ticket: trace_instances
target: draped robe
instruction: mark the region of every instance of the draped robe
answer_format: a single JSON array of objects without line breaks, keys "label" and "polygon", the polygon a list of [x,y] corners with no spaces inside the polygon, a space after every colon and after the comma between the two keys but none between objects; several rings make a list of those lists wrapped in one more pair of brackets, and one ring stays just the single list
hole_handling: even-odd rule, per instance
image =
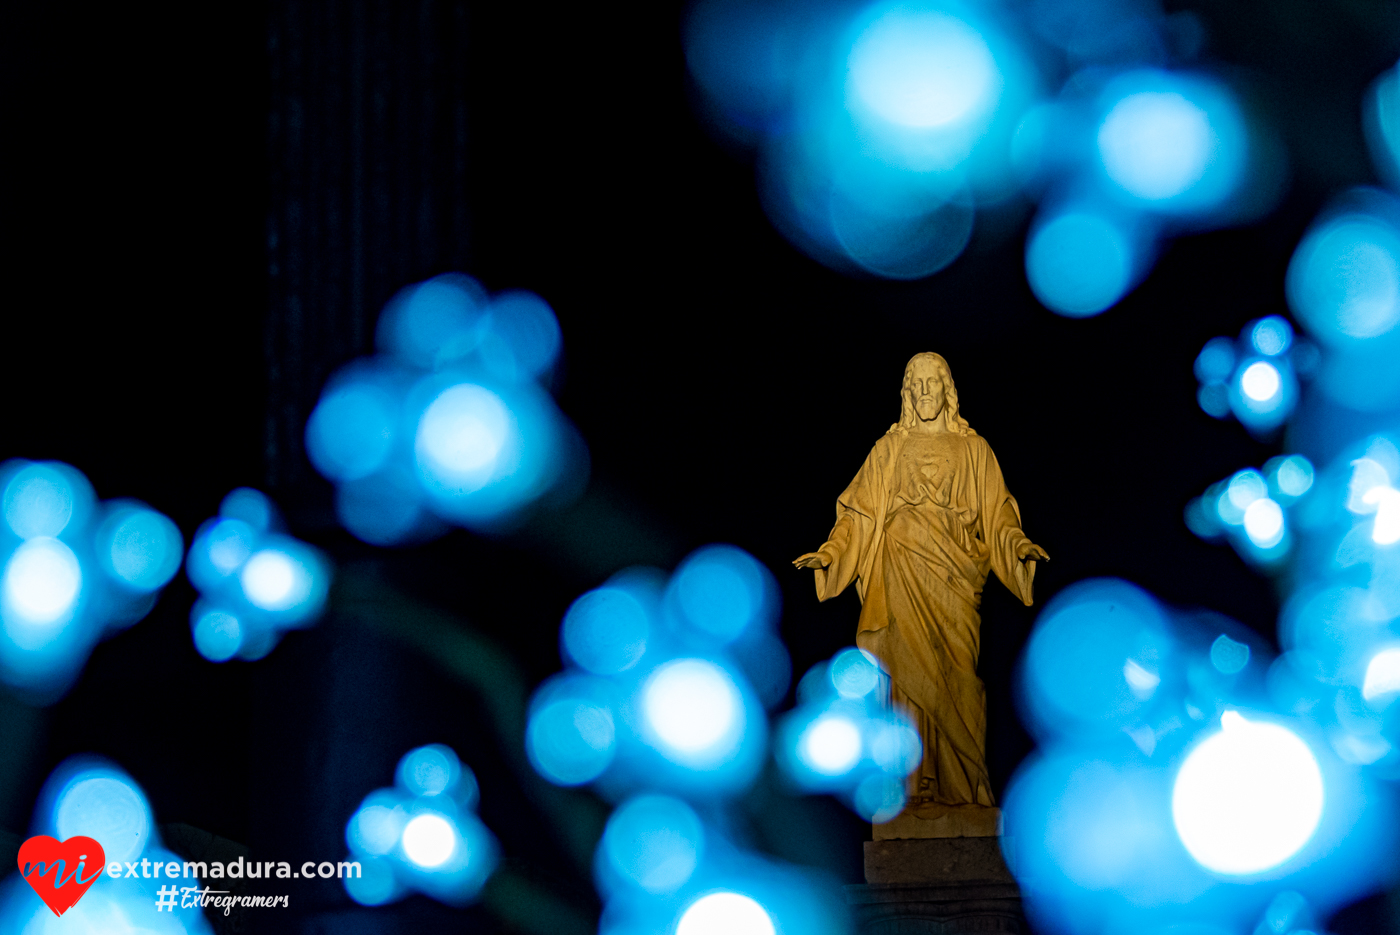
[{"label": "draped robe", "polygon": [[912,718],[924,743],[921,766],[910,778],[908,812],[932,819],[953,809],[995,806],[985,763],[985,689],[977,674],[981,593],[990,569],[1025,605],[1031,605],[1034,562],[1018,561],[1015,550],[1025,540],[1018,505],[1007,489],[998,464],[987,442],[978,435],[901,433],[893,429],[875,444],[853,481],[837,500],[837,521],[821,551],[831,562],[815,572],[819,600],[834,598],[854,582],[862,602],[856,643],[878,659],[890,678],[890,701]]}]

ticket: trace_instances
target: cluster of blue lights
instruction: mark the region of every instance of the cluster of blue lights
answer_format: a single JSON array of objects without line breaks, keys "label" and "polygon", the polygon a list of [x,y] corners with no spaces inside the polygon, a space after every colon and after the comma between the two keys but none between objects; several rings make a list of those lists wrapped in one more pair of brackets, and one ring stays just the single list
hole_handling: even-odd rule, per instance
[{"label": "cluster of blue lights", "polygon": [[1296,249],[1289,266],[1285,286],[1293,313],[1325,349],[1317,380],[1325,395],[1354,411],[1377,412],[1400,406],[1400,369],[1393,365],[1400,352],[1400,241],[1400,198],[1376,189],[1354,189],[1336,198],[1316,219]]},{"label": "cluster of blue lights", "polygon": [[78,674],[93,645],[106,634],[139,621],[152,609],[160,592],[178,570],[183,550],[182,534],[168,517],[133,499],[98,502],[84,474],[63,463],[13,460],[0,464],[0,597],[0,681],[45,701],[63,692]]},{"label": "cluster of blue lights", "polygon": [[[1220,419],[1232,412],[1253,433],[1265,437],[1284,427],[1293,450],[1213,485],[1186,508],[1187,526],[1206,539],[1228,538],[1243,557],[1275,575],[1283,600],[1277,656],[1245,630],[1213,614],[1170,610],[1124,582],[1085,582],[1058,595],[1038,621],[1023,663],[1022,704],[1042,747],[1017,776],[1006,802],[1007,850],[1033,915],[1048,930],[1071,932],[1154,929],[1206,918],[1223,931],[1310,932],[1334,909],[1389,883],[1400,868],[1387,831],[1395,821],[1400,758],[1400,440],[1395,419],[1400,397],[1400,200],[1379,189],[1355,189],[1334,199],[1304,234],[1287,269],[1286,294],[1294,319],[1317,344],[1299,339],[1278,315],[1251,322],[1237,341],[1214,338],[1196,360],[1201,408]],[[1398,111],[1375,112],[1395,97],[1393,71],[1372,87],[1369,131],[1380,177],[1395,182],[1386,127]],[[1312,377],[1299,389],[1294,374]]]},{"label": "cluster of blue lights", "polygon": [[541,685],[531,704],[526,748],[538,772],[559,785],[594,783],[609,789],[651,788],[722,793],[746,787],[762,763],[766,738],[765,706],[774,704],[786,694],[791,670],[786,651],[776,634],[777,590],[769,572],[748,554],[733,546],[715,545],[693,552],[670,577],[651,569],[628,569],[581,597],[570,607],[561,627],[561,654],[571,667]]},{"label": "cluster of blue lights", "polygon": [[[1250,468],[1239,471],[1227,479],[1210,486],[1201,497],[1193,499],[1186,508],[1185,519],[1188,527],[1200,537],[1212,541],[1228,538],[1243,557],[1264,568],[1278,568],[1292,546],[1289,516],[1292,507],[1304,498],[1314,486],[1314,467],[1302,454],[1275,457],[1265,464],[1262,471]],[[1304,502],[1297,509],[1307,509]]]},{"label": "cluster of blue lights", "polygon": [[1208,341],[1196,359],[1194,368],[1199,384],[1197,400],[1202,410],[1214,418],[1223,419],[1233,414],[1250,432],[1267,437],[1281,426],[1293,412],[1298,402],[1300,390],[1298,377],[1311,375],[1318,363],[1318,349],[1308,341],[1296,341],[1291,325],[1282,316],[1272,315],[1248,323],[1237,340],[1217,336]]},{"label": "cluster of blue lights", "polygon": [[719,130],[760,149],[760,189],[765,210],[784,235],[817,260],[843,271],[901,280],[929,276],[955,260],[968,244],[979,204],[1003,200],[1010,185],[1008,153],[1016,115],[1029,101],[1035,80],[1024,54],[1009,40],[1007,26],[987,10],[958,4],[881,2],[854,8],[773,3],[747,4],[711,0],[694,6],[686,28],[686,61]]},{"label": "cluster of blue lights", "polygon": [[1016,134],[1014,157],[1026,186],[1043,201],[1026,246],[1026,274],[1034,294],[1050,310],[1075,318],[1095,315],[1117,303],[1151,270],[1161,240],[1177,232],[1203,229],[1230,223],[1259,209],[1247,182],[1269,177],[1254,164],[1264,158],[1236,99],[1222,82],[1206,74],[1153,67],[1121,68],[1076,73],[1057,96],[1027,111]]},{"label": "cluster of blue lights", "polygon": [[235,658],[251,661],[265,657],[276,645],[285,630],[313,624],[324,608],[331,576],[329,561],[316,549],[285,534],[276,508],[265,495],[250,488],[238,488],[224,498],[218,515],[199,526],[187,558],[187,575],[201,594],[190,616],[195,647],[204,658],[217,663]]},{"label": "cluster of blue lights", "polygon": [[1007,859],[1020,879],[1031,919],[1049,931],[1160,930],[1205,917],[1229,931],[1253,929],[1265,907],[1290,898],[1301,906],[1334,907],[1366,890],[1391,871],[1381,834],[1355,832],[1359,823],[1386,821],[1389,801],[1365,795],[1368,780],[1328,737],[1316,716],[1298,708],[1288,657],[1274,658],[1267,643],[1235,622],[1210,613],[1173,610],[1127,582],[1107,579],[1081,582],[1060,593],[1039,616],[1023,659],[1019,687],[1022,712],[1040,745],[1014,777],[1004,803]]},{"label": "cluster of blue lights", "polygon": [[[183,876],[183,860],[163,847],[146,795],[136,781],[112,763],[93,756],[79,756],[60,764],[44,784],[34,811],[30,835],[48,835],[62,841],[78,835],[92,838],[102,845],[108,867],[115,867],[121,876],[103,871],[78,903],[58,918],[28,885],[12,874],[0,896],[0,930],[28,935],[60,935],[79,931],[113,935],[211,935],[212,931],[201,909],[192,906],[156,909],[157,889],[171,881],[152,872],[153,865],[165,869],[178,867],[176,885],[199,886],[199,880]],[[147,871],[130,876],[124,869],[130,863]],[[88,865],[84,877],[98,868]]]},{"label": "cluster of blue lights", "polygon": [[829,887],[819,887],[808,875],[754,855],[735,843],[719,822],[703,820],[701,813],[680,798],[648,792],[623,801],[610,817],[595,857],[595,878],[606,903],[600,930],[615,935],[648,935],[655,932],[672,932],[678,935],[787,935],[836,935],[845,931],[843,907],[832,902]]},{"label": "cluster of blue lights", "polygon": [[872,656],[857,648],[847,648],[809,671],[798,684],[798,708],[784,716],[779,725],[776,755],[788,778],[804,791],[834,793],[867,819],[877,822],[890,821],[905,805],[905,778],[917,767],[922,755],[922,743],[914,726],[888,705],[888,679]]},{"label": "cluster of blue lights", "polygon": [[[532,699],[526,739],[527,753],[540,775],[561,786],[585,785],[617,804],[595,854],[595,877],[606,904],[601,930],[618,935],[655,932],[819,935],[840,932],[843,913],[806,874],[758,857],[734,840],[726,802],[750,786],[765,762],[768,729],[766,711],[787,695],[791,665],[776,632],[778,605],[776,585],[767,569],[740,548],[713,544],[690,554],[669,577],[656,569],[629,568],[581,596],[567,611],[559,633],[566,670],[546,681]],[[831,757],[822,740],[807,745],[820,757]],[[850,666],[846,686],[852,693],[859,674]]]},{"label": "cluster of blue lights", "polygon": [[346,838],[352,857],[362,868],[360,877],[346,876],[342,881],[349,895],[360,904],[370,906],[389,904],[415,891],[456,906],[474,901],[499,860],[497,841],[475,814],[479,793],[474,773],[445,745],[434,744],[411,750],[399,762],[393,787],[377,790],[368,795],[346,825]]},{"label": "cluster of blue lights", "polygon": [[852,6],[706,0],[694,6],[686,26],[686,56],[702,102],[718,132],[759,150],[759,186],[765,210],[780,231],[809,255],[838,270],[903,280],[927,277],[953,262],[968,245],[979,209],[1001,210],[1025,197],[1043,204],[1026,243],[1026,274],[1032,290],[1046,308],[1074,318],[1098,314],[1118,302],[1149,272],[1164,238],[1256,217],[1277,193],[1280,163],[1224,80],[1186,65],[1195,49],[1169,49],[1169,36],[1201,31],[1196,19],[1171,23],[1156,4],[1037,3],[1014,9],[944,0],[892,0]]},{"label": "cluster of blue lights", "polygon": [[532,292],[510,291],[490,297],[476,281],[462,274],[445,274],[401,290],[383,309],[377,333],[378,355],[346,364],[328,383],[306,429],[307,454],[318,470],[336,485],[336,509],[342,525],[358,538],[375,545],[399,544],[435,536],[449,523],[482,530],[510,523],[526,507],[551,490],[582,489],[588,462],[583,443],[545,389],[563,345],[553,309]]}]

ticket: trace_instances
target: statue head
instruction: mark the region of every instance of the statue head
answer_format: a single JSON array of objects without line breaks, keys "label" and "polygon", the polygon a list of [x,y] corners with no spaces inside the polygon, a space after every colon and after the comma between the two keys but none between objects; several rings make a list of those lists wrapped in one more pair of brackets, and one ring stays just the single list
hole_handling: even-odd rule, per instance
[{"label": "statue head", "polygon": [[891,426],[890,433],[905,434],[921,420],[943,419],[948,431],[962,435],[976,434],[960,414],[956,389],[946,360],[938,353],[924,352],[913,356],[905,367],[901,395],[901,412],[899,422]]}]

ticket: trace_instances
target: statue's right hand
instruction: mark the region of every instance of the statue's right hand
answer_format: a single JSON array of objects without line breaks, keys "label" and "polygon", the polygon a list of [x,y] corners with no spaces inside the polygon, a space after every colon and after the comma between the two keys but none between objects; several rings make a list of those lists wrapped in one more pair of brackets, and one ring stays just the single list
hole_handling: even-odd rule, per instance
[{"label": "statue's right hand", "polygon": [[804,554],[793,561],[794,566],[800,569],[817,569],[827,567],[831,561],[829,557],[819,552],[813,552]]}]

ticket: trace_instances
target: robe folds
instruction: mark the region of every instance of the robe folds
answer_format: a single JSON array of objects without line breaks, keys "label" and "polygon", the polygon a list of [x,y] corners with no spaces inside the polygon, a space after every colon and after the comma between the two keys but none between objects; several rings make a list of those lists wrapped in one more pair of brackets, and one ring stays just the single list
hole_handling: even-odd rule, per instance
[{"label": "robe folds", "polygon": [[896,428],[878,440],[852,482],[838,499],[836,525],[820,550],[831,562],[815,572],[819,600],[834,598],[854,582],[862,602],[856,645],[874,655],[890,678],[890,701],[911,717],[923,741],[923,762],[909,780],[910,808],[921,811],[995,804],[985,763],[986,690],[977,675],[981,593],[990,570],[1026,605],[1031,605],[1034,561],[1019,562],[1015,551],[1024,540],[1018,505],[1007,489],[991,447],[978,435],[901,433]]}]

